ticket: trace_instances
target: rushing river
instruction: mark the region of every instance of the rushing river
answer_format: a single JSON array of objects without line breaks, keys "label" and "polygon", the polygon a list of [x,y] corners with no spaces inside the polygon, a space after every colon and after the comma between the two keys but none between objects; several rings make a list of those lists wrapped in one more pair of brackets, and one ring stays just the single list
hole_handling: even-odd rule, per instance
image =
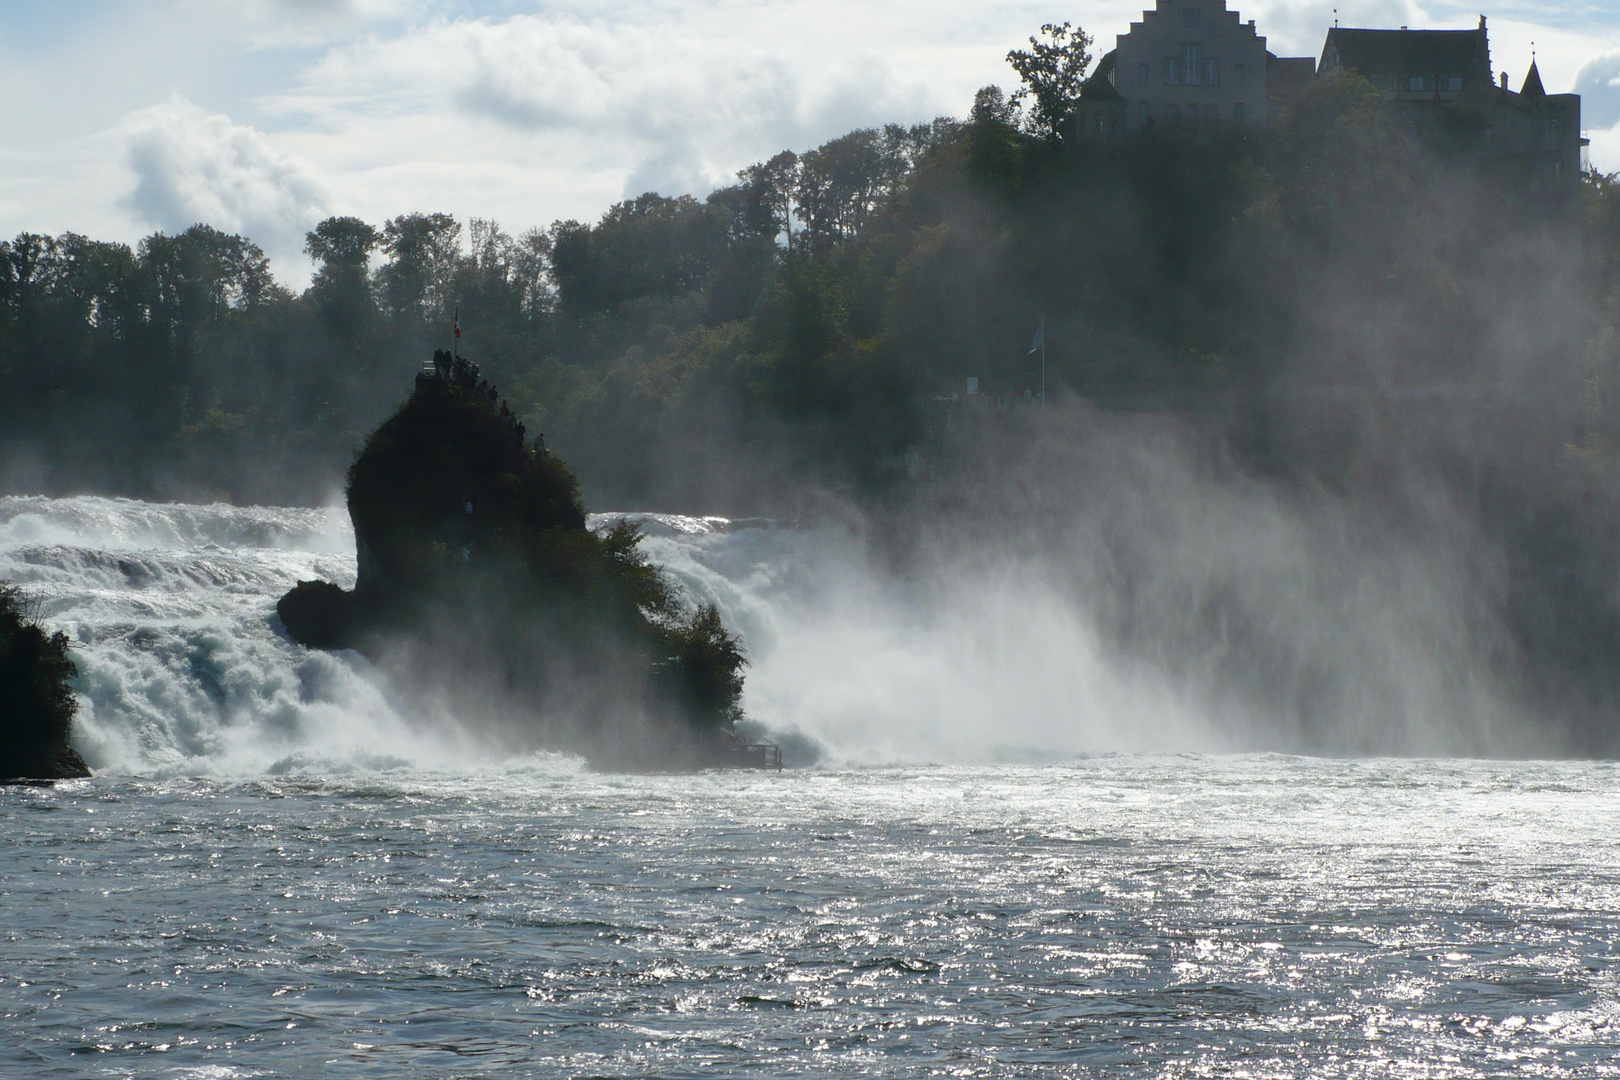
[{"label": "rushing river", "polygon": [[[299,576],[353,580],[352,540],[339,513],[160,505],[102,499],[1,499],[0,575],[28,586],[80,645],[81,744],[99,776],[50,788],[0,788],[0,1075],[36,1077],[1023,1076],[1620,1076],[1620,769],[1606,763],[1365,760],[1147,751],[1199,741],[1175,702],[1103,669],[1086,636],[1028,593],[1016,616],[1030,636],[996,644],[877,594],[836,535],[699,519],[649,518],[649,549],[749,635],[751,711],[822,750],[819,766],[782,772],[630,777],[594,774],[565,757],[489,758],[452,717],[424,716],[357,657],[305,653],[277,632],[273,599]],[[996,705],[974,667],[992,668],[1019,710]],[[1069,694],[1070,713],[1026,718],[1024,712]],[[836,681],[825,665],[840,647],[852,676]],[[954,649],[975,659],[945,671],[936,658]]]}]

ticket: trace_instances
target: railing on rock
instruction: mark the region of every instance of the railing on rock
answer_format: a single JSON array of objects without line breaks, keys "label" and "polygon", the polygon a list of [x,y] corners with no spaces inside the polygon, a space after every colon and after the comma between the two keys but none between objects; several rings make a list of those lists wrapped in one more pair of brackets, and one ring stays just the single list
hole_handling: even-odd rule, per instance
[{"label": "railing on rock", "polygon": [[783,770],[782,753],[780,745],[766,741],[755,741],[744,744],[738,748],[738,753],[743,759],[736,767]]}]

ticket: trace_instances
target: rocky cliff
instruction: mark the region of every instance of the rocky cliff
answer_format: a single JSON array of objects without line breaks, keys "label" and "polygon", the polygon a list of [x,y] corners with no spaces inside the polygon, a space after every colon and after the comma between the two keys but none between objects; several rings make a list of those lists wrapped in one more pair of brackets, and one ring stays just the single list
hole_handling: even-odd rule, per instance
[{"label": "rocky cliff", "polygon": [[632,767],[697,764],[730,751],[742,684],[743,655],[713,607],[690,603],[639,551],[639,535],[627,526],[599,534],[588,529],[578,485],[567,465],[533,439],[473,366],[439,353],[433,372],[420,375],[408,401],[372,434],[350,471],[347,494],[360,562],[353,592],[322,582],[301,582],[279,602],[277,611],[293,639],[312,648],[358,650],[384,666],[397,680],[508,744],[577,750],[601,764]]}]

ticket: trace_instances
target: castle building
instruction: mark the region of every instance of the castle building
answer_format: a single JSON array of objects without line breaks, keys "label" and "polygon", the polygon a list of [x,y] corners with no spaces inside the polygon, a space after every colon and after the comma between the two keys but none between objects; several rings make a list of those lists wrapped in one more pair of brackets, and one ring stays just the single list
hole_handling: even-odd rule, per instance
[{"label": "castle building", "polygon": [[1481,15],[1477,29],[1458,31],[1331,28],[1327,34],[1318,71],[1321,78],[1332,79],[1355,73],[1372,84],[1412,132],[1435,145],[1476,157],[1483,163],[1512,172],[1540,187],[1571,190],[1580,176],[1582,147],[1580,95],[1547,95],[1534,59],[1518,92],[1510,90],[1507,72],[1493,81],[1486,20]]},{"label": "castle building", "polygon": [[1078,121],[1089,138],[1164,129],[1210,132],[1264,127],[1270,121],[1276,90],[1314,77],[1314,58],[1279,58],[1270,52],[1253,19],[1246,22],[1222,0],[1156,0],[1156,6],[1117,38],[1115,49],[1104,56],[1082,92]]},{"label": "castle building", "polygon": [[1153,131],[1192,133],[1238,132],[1270,126],[1290,97],[1314,81],[1357,75],[1371,83],[1414,135],[1433,146],[1472,157],[1501,171],[1517,173],[1534,185],[1567,191],[1577,184],[1581,169],[1580,98],[1574,94],[1547,95],[1534,60],[1519,92],[1510,91],[1506,72],[1494,81],[1485,18],[1472,30],[1438,30],[1329,28],[1320,58],[1275,56],[1252,20],[1245,22],[1221,0],[1157,0],[1102,59],[1082,90],[1074,122],[1077,135],[1094,140]]}]

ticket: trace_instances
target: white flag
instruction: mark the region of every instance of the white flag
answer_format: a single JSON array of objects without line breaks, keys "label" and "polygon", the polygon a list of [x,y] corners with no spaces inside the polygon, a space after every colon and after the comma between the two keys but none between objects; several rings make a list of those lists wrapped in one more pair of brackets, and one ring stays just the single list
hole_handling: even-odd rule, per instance
[{"label": "white flag", "polygon": [[1044,316],[1040,321],[1029,349],[1027,355],[1035,353],[1043,347],[1044,343]]}]

